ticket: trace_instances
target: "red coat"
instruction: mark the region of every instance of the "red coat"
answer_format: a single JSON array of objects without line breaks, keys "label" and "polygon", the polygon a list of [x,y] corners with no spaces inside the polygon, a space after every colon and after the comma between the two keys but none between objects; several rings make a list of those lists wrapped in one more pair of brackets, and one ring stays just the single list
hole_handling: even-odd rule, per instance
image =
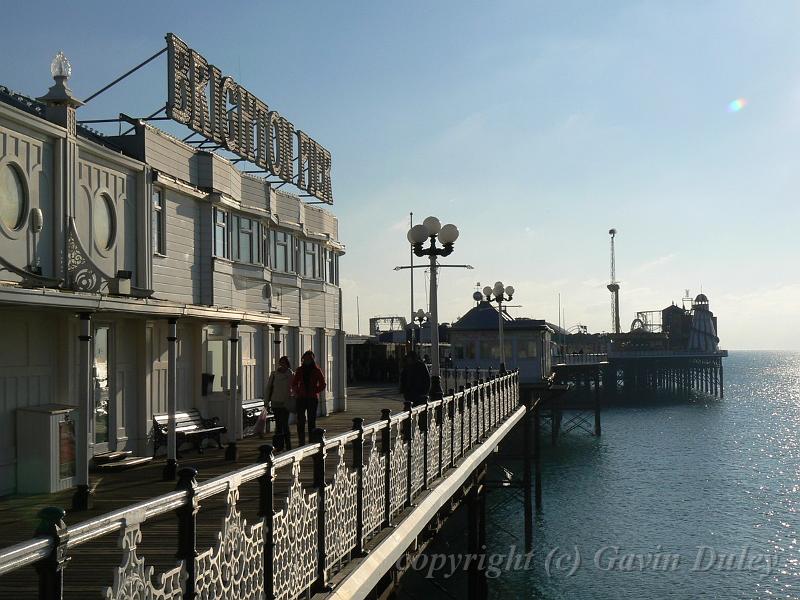
[{"label": "red coat", "polygon": [[319,367],[315,364],[312,368],[312,372],[310,378],[310,389],[306,390],[303,373],[304,367],[299,367],[295,372],[292,383],[292,389],[296,398],[310,398],[319,399],[319,393],[326,389],[326,382],[323,374]]}]

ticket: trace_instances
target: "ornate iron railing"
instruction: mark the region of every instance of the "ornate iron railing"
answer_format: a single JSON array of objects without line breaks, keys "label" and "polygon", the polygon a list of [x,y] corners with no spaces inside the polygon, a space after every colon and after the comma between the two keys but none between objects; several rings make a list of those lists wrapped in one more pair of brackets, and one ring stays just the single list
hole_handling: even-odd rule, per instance
[{"label": "ornate iron railing", "polygon": [[487,381],[493,379],[499,375],[499,371],[491,367],[486,369],[476,368],[460,368],[456,367],[446,367],[441,369],[441,378],[444,389],[459,389],[460,386],[468,386],[469,382],[483,380]]},{"label": "ornate iron railing", "polygon": [[[0,576],[33,563],[39,576],[39,598],[63,599],[63,575],[76,546],[117,533],[121,555],[110,585],[96,597],[117,600],[136,598],[163,600],[182,598],[291,599],[308,592],[325,590],[332,575],[352,557],[362,555],[369,540],[396,520],[397,516],[435,481],[443,476],[511,414],[524,408],[519,403],[518,374],[513,372],[453,390],[444,398],[418,406],[407,405],[398,415],[384,409],[381,420],[365,425],[362,418],[353,419],[353,430],[326,440],[324,430],[318,429],[312,444],[275,456],[270,445],[262,445],[259,463],[198,484],[196,469],[182,468],[176,491],[66,528],[62,509],[43,509],[36,538],[0,551]],[[143,539],[142,525],[174,512],[177,518],[177,564],[154,577],[154,569],[137,550]],[[225,509],[221,527],[217,528],[216,545],[198,549],[198,512],[215,497],[224,500]],[[258,486],[258,520],[249,526],[240,509],[240,491],[249,481]],[[305,486],[301,478],[301,463],[311,461],[312,483]],[[282,476],[287,491],[282,495],[275,490]],[[335,468],[327,469],[326,462],[335,462]]]}]

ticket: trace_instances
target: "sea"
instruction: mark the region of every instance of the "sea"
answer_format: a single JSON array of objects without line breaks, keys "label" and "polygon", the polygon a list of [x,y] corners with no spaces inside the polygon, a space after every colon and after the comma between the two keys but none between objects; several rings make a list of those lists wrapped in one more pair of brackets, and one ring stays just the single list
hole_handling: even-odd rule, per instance
[{"label": "sea", "polygon": [[[517,488],[493,484],[487,492],[487,530],[484,557],[490,598],[528,598],[588,600],[717,598],[721,599],[800,598],[800,353],[732,351],[724,361],[724,398],[648,394],[602,411],[602,437],[575,430],[561,437],[554,448],[543,435],[542,473],[543,505],[534,522],[534,549],[529,555],[524,550],[522,492]],[[398,598],[466,598],[466,518],[463,507],[446,525],[424,554],[419,555],[401,582]],[[514,448],[504,448],[493,461],[488,478],[494,482],[520,475],[521,462],[514,458]]]}]

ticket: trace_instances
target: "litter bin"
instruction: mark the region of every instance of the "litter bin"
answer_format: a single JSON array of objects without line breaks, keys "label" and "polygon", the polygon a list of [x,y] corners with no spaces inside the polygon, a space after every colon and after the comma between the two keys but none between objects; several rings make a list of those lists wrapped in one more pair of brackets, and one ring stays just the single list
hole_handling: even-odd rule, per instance
[{"label": "litter bin", "polygon": [[51,493],[70,488],[75,484],[76,464],[76,406],[49,404],[17,409],[17,492],[21,494]]}]

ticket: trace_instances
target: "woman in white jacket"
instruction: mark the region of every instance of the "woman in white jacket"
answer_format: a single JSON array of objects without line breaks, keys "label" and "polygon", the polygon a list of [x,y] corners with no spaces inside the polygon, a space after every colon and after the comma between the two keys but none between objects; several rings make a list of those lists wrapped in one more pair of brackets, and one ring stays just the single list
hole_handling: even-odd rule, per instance
[{"label": "woman in white jacket", "polygon": [[272,372],[266,384],[264,397],[267,406],[271,406],[275,418],[276,430],[273,443],[276,451],[291,449],[291,439],[288,421],[290,412],[294,412],[292,404],[294,400],[291,394],[291,386],[293,375],[288,357],[284,356],[279,359],[277,369]]}]

